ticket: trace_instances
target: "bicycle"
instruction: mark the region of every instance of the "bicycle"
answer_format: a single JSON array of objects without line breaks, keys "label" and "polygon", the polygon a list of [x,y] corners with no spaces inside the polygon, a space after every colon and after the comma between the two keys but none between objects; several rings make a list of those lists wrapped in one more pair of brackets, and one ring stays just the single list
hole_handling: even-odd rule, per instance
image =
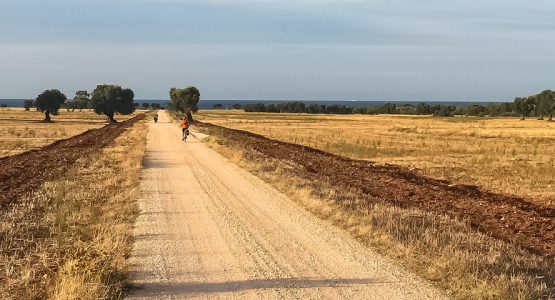
[{"label": "bicycle", "polygon": [[190,133],[189,134],[189,129],[187,128],[183,128],[182,131],[182,141],[186,142],[187,138]]}]

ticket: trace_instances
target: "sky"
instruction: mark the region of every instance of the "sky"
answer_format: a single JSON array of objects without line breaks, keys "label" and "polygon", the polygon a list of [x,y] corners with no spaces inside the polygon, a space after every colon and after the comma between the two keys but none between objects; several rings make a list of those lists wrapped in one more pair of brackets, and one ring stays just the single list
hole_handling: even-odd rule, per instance
[{"label": "sky", "polygon": [[169,87],[198,86],[204,99],[349,100],[444,101],[510,101],[517,96],[525,96],[555,87],[555,4],[553,0],[404,0],[116,0],[0,0],[0,98],[33,98],[45,89],[58,88],[71,98],[77,89],[93,90],[97,84],[117,84],[135,91],[136,99],[167,99]]}]

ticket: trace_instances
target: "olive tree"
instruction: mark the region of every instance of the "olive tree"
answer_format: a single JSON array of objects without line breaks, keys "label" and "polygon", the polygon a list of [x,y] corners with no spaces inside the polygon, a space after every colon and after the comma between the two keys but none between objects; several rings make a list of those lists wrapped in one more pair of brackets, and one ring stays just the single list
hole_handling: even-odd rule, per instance
[{"label": "olive tree", "polygon": [[25,111],[30,111],[30,108],[34,106],[35,106],[35,101],[33,100],[24,100],[24,105]]},{"label": "olive tree", "polygon": [[49,89],[51,90],[46,90],[42,93],[36,98],[36,103],[37,109],[45,114],[44,122],[51,122],[50,114],[57,115],[60,108],[65,102],[68,98],[63,93],[56,89]]},{"label": "olive tree", "polygon": [[91,101],[92,107],[97,114],[102,114],[106,115],[110,123],[114,123],[118,122],[114,118],[115,113],[119,113],[125,115],[131,114],[134,110],[134,102],[133,104],[134,92],[130,89],[123,89],[117,85],[98,85],[92,94]]},{"label": "olive tree", "polygon": [[68,112],[71,111],[75,111],[76,107],[77,109],[77,104],[75,100],[67,100],[65,103],[65,107]]},{"label": "olive tree", "polygon": [[552,92],[552,91],[545,97],[546,104],[545,104],[547,112],[549,116],[549,117],[548,121],[552,122],[553,120],[553,114],[555,110],[555,92]]},{"label": "olive tree", "polygon": [[535,106],[535,97],[531,96],[532,97],[523,98],[519,97],[515,98],[514,102],[516,111],[521,115],[521,120],[525,120],[526,117],[534,110]]},{"label": "olive tree", "polygon": [[88,108],[92,108],[91,103],[91,98],[90,100],[91,95],[85,90],[78,90],[80,91],[76,91],[76,93],[73,99],[76,108],[80,110]]},{"label": "olive tree", "polygon": [[170,106],[175,111],[186,114],[188,119],[192,121],[192,113],[198,111],[198,103],[200,99],[200,94],[199,90],[195,87],[191,86],[184,89],[179,89],[172,87],[169,92],[170,97],[171,101]]}]

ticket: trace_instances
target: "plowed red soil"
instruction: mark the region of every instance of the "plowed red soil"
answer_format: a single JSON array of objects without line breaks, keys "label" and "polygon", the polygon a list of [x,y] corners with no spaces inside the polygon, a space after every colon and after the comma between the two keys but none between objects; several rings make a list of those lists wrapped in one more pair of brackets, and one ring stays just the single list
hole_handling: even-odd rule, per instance
[{"label": "plowed red soil", "polygon": [[467,220],[473,227],[496,238],[518,245],[532,252],[548,258],[555,258],[555,207],[538,205],[519,197],[490,192],[475,186],[456,185],[449,182],[425,177],[402,167],[391,165],[380,165],[367,161],[349,159],[308,147],[270,139],[260,135],[245,131],[231,129],[211,124],[199,124],[199,126],[210,126],[220,128],[226,138],[232,139],[269,157],[293,163],[300,167],[293,172],[302,177],[312,179],[319,178],[340,186],[360,191],[369,204],[386,202],[404,208],[416,208],[426,211]]},{"label": "plowed red soil", "polygon": [[143,118],[145,115],[140,115],[121,123],[107,125],[101,128],[89,130],[70,138],[57,141],[43,148],[22,153],[17,155],[0,158],[0,209],[11,203],[15,202],[23,196],[37,189],[46,181],[59,177],[72,167],[76,160],[83,156],[107,146],[117,138],[124,130]]}]

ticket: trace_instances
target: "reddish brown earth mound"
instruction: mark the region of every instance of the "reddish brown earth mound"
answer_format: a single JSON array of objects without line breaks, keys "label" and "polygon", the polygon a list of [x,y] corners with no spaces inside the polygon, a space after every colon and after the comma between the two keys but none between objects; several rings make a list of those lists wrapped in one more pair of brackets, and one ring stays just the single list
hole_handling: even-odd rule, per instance
[{"label": "reddish brown earth mound", "polygon": [[380,165],[367,161],[349,159],[304,146],[274,140],[247,131],[235,130],[210,124],[200,124],[200,126],[211,126],[220,128],[225,136],[257,151],[265,156],[294,163],[300,167],[296,172],[299,176],[312,179],[319,178],[340,186],[361,191],[369,203],[387,202],[405,208],[415,208],[466,220],[475,228],[494,237],[519,245],[532,252],[547,257],[555,257],[555,208],[538,205],[518,197],[490,192],[474,186],[455,185],[445,181],[424,177],[405,168],[393,165]]},{"label": "reddish brown earth mound", "polygon": [[0,158],[0,208],[15,202],[21,197],[35,190],[39,187],[46,181],[59,177],[72,167],[76,160],[83,156],[107,146],[117,138],[124,130],[143,118],[145,115],[139,115],[124,122],[105,126],[101,128],[89,130],[83,133],[70,138],[57,141],[40,149],[30,151],[8,157]]}]

